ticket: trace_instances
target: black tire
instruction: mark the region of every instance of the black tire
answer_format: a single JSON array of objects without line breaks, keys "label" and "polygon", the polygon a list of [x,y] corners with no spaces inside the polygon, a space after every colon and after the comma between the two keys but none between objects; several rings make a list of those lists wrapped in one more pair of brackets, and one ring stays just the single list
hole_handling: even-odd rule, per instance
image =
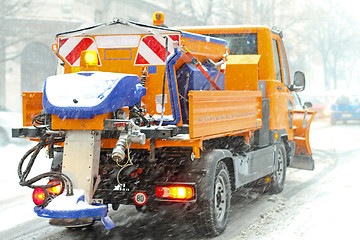
[{"label": "black tire", "polygon": [[214,178],[213,195],[213,199],[206,201],[202,201],[198,203],[195,209],[196,215],[194,218],[194,226],[196,231],[201,234],[207,236],[217,236],[222,233],[225,229],[228,221],[228,217],[230,208],[231,192],[229,173],[225,163],[220,161],[217,164],[216,172]]},{"label": "black tire", "polygon": [[287,156],[284,144],[282,141],[281,143],[277,144],[276,147],[276,152],[277,160],[276,158],[277,163],[275,172],[271,175],[271,178],[269,192],[272,194],[276,194],[282,192],[285,186],[286,174],[287,160]]}]

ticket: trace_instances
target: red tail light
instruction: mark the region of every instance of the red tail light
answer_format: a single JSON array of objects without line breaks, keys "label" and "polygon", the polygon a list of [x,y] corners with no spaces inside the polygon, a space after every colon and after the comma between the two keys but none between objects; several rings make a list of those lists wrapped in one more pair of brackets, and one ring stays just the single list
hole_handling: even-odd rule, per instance
[{"label": "red tail light", "polygon": [[45,201],[47,199],[47,195],[48,195],[43,188],[37,187],[39,188],[36,188],[33,192],[33,202],[37,205],[42,205]]},{"label": "red tail light", "polygon": [[45,205],[48,201],[49,199],[54,197],[62,193],[63,191],[63,183],[60,181],[49,181],[48,184],[55,184],[55,185],[46,189],[45,189],[41,187],[36,188],[33,192],[33,197],[32,195],[33,201],[36,205]]},{"label": "red tail light", "polygon": [[63,184],[61,182],[57,181],[49,181],[48,184],[57,183],[56,185],[47,189],[47,190],[49,194],[58,195],[62,193],[63,191]]},{"label": "red tail light", "polygon": [[156,197],[161,198],[179,200],[188,200],[193,198],[194,196],[194,189],[192,186],[180,185],[169,185],[171,186],[166,186],[156,187]]}]

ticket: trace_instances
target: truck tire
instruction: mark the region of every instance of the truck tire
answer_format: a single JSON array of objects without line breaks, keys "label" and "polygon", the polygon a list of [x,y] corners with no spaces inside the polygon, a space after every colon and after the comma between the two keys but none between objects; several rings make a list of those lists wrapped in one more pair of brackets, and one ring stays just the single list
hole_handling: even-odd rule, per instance
[{"label": "truck tire", "polygon": [[203,235],[210,236],[217,236],[222,233],[225,229],[228,221],[229,209],[230,209],[231,191],[229,173],[225,163],[221,161],[217,163],[217,164],[212,191],[214,191],[214,196],[212,199],[199,202],[196,207],[196,215],[194,218],[194,224],[195,230],[199,233]]},{"label": "truck tire", "polygon": [[276,148],[277,164],[275,172],[271,175],[271,179],[269,191],[272,194],[276,194],[282,192],[285,186],[286,172],[287,161],[287,157],[285,147],[283,142],[276,144]]}]

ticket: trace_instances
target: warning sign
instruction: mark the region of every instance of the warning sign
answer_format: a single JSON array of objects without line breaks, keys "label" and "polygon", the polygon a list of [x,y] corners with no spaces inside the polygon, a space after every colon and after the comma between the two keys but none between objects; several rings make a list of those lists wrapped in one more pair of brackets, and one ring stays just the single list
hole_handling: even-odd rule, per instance
[{"label": "warning sign", "polygon": [[65,61],[70,65],[73,66],[80,66],[80,60],[81,52],[86,50],[90,50],[95,51],[98,53],[98,49],[95,42],[92,38],[88,37],[71,37],[69,38],[61,39],[59,45],[59,54],[63,59]]},{"label": "warning sign", "polygon": [[148,199],[147,194],[144,192],[136,192],[133,197],[133,199],[135,203],[135,204],[140,205],[145,205]]},{"label": "warning sign", "polygon": [[162,36],[158,35],[147,35],[141,39],[136,58],[135,65],[165,65],[166,59],[166,55],[169,56],[174,53],[174,41],[179,41],[181,36],[177,35],[169,35],[168,50],[166,54],[166,40]]}]

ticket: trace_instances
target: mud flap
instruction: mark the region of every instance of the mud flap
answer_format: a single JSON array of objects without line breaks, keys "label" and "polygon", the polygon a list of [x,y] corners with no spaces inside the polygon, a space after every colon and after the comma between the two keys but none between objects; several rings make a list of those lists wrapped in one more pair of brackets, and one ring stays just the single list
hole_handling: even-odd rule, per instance
[{"label": "mud flap", "polygon": [[305,156],[297,155],[292,158],[292,159],[289,167],[294,168],[308,170],[314,170],[315,166],[315,163],[312,157],[312,156],[303,155]]}]

